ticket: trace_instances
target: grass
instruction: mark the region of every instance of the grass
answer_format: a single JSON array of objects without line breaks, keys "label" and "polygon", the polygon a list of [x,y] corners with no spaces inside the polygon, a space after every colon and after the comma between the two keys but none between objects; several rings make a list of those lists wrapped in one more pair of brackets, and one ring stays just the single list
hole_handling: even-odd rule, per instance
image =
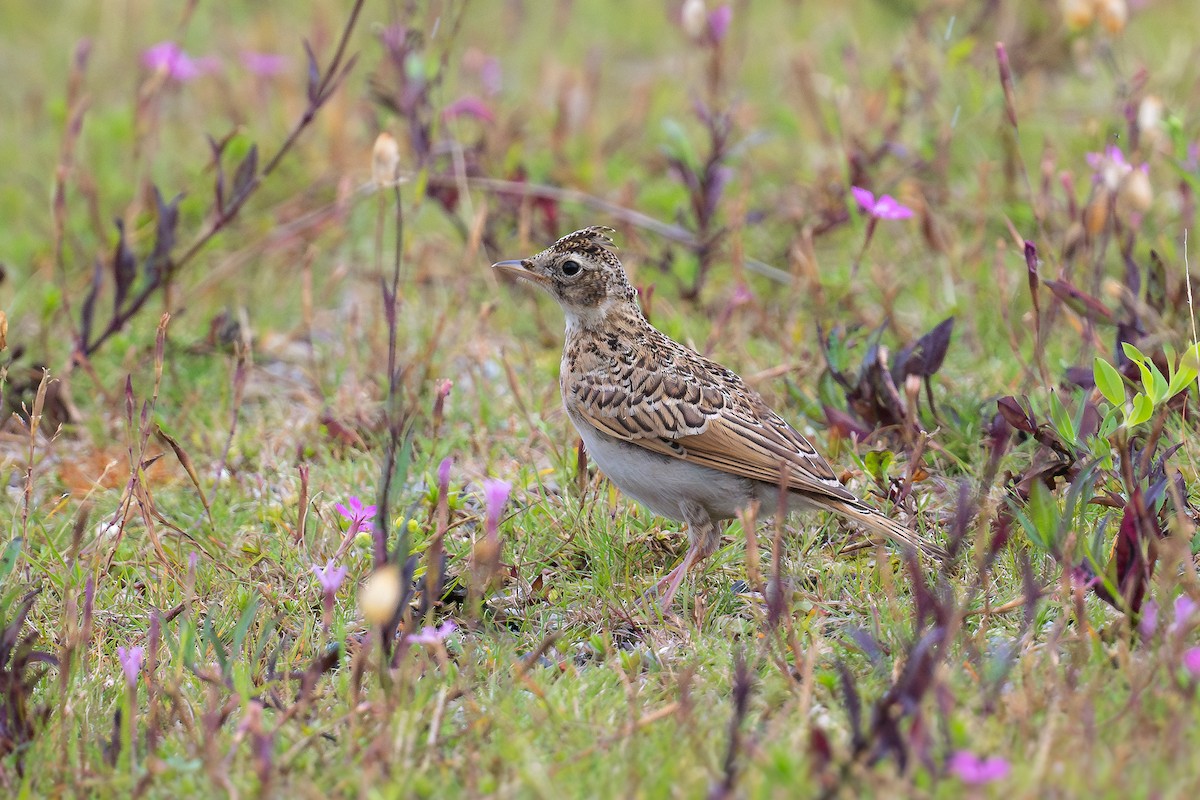
[{"label": "grass", "polygon": [[[1,85],[0,190],[4,381],[0,468],[10,499],[0,557],[0,784],[15,796],[945,796],[1192,796],[1199,767],[1197,693],[1196,383],[1168,398],[1150,374],[1185,369],[1194,338],[1183,242],[1195,225],[1196,11],[1184,0],[1142,3],[1121,28],[1068,28],[1054,5],[1028,2],[978,12],[971,4],[735,4],[727,35],[682,30],[679,4],[366,4],[352,26],[346,4],[239,3],[184,12],[137,0],[117,19],[76,3],[10,9],[0,66],[24,79]],[[637,601],[682,555],[686,538],[584,469],[557,394],[561,317],[548,299],[497,281],[487,268],[587,224],[610,224],[655,325],[736,369],[826,454],[853,488],[956,549],[955,563],[939,571],[883,547],[838,553],[856,534],[834,519],[812,516],[729,526],[722,547],[662,615]],[[220,69],[185,82],[145,69],[141,52],[167,38]],[[306,91],[304,38],[325,75],[344,28],[353,69],[316,99]],[[916,212],[911,220],[869,220],[848,196],[851,184],[892,195]],[[117,306],[129,316],[101,341],[116,302],[117,217],[140,270]],[[399,141],[399,192],[374,186],[371,151],[381,130]],[[1089,383],[1097,356],[1120,369],[1129,401],[1114,405]],[[212,203],[217,170],[205,133],[221,143],[225,207],[246,186],[245,205],[223,215]],[[1107,186],[1086,159],[1110,144],[1129,162]],[[240,64],[244,50],[287,55],[280,75],[258,75]],[[336,508],[354,496],[381,509],[361,533]],[[483,481],[507,481],[512,492],[489,525]],[[169,232],[176,238],[158,282],[144,260]],[[312,570],[333,561],[348,576],[328,597]],[[308,110],[312,117],[270,175],[262,169]],[[436,575],[444,546],[445,593],[404,592]],[[156,207],[153,187],[179,202],[176,229]],[[1006,99],[996,43],[1002,41],[1013,80]],[[1146,353],[1149,381],[1120,345]],[[90,332],[80,336],[98,262]]]}]

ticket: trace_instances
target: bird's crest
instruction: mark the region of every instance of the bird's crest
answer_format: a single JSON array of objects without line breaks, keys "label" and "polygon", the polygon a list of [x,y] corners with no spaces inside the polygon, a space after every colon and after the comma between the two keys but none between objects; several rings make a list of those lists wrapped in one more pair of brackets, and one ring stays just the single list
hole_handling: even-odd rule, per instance
[{"label": "bird's crest", "polygon": [[581,251],[600,256],[611,252],[617,247],[609,234],[616,232],[611,228],[602,226],[590,226],[571,233],[559,239],[551,246],[549,250],[562,253]]}]

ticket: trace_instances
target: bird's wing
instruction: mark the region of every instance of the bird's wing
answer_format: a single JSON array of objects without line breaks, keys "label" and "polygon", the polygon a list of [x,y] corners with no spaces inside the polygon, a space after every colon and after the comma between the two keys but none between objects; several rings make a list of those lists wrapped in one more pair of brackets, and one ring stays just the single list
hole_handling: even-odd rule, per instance
[{"label": "bird's wing", "polygon": [[776,485],[785,480],[789,489],[820,498],[858,502],[838,481],[827,463],[804,437],[777,414],[733,372],[691,353],[686,361],[675,360],[668,368],[627,367],[616,381],[611,373],[577,373],[569,383],[570,409],[602,432],[657,452],[720,471]]}]

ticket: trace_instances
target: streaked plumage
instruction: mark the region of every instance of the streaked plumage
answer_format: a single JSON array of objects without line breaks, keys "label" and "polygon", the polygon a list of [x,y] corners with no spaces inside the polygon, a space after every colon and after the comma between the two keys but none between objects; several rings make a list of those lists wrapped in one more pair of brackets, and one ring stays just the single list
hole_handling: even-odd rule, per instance
[{"label": "streaked plumage", "polygon": [[735,373],[661,333],[647,321],[613,248],[608,228],[592,226],[566,236],[527,260],[500,262],[494,267],[540,284],[561,304],[568,322],[559,383],[565,408],[593,460],[615,485],[659,515],[687,523],[691,545],[683,561],[664,581],[663,604],[669,604],[687,570],[714,552],[720,541],[717,521],[731,518],[756,499],[768,510],[776,509],[782,482],[789,488],[789,504],[794,508],[824,508],[855,520],[903,545],[942,558],[944,551],[861,502],[838,481],[827,463],[808,442]]}]

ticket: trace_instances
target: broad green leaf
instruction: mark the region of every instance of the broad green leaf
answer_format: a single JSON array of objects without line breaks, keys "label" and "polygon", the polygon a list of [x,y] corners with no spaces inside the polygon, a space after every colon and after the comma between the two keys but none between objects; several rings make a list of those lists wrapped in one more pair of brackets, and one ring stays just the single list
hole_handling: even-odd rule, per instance
[{"label": "broad green leaf", "polygon": [[1143,364],[1147,359],[1136,346],[1128,342],[1122,342],[1122,349],[1128,359],[1138,364]]},{"label": "broad green leaf", "polygon": [[1125,425],[1132,428],[1149,420],[1153,413],[1154,409],[1153,401],[1149,397],[1139,392],[1135,397],[1133,403],[1133,407],[1125,421]]},{"label": "broad green leaf", "polygon": [[[1149,370],[1150,376],[1150,382],[1147,387],[1148,393],[1156,406],[1164,402],[1168,397],[1168,390],[1169,386],[1166,378],[1158,368],[1152,361],[1147,361],[1142,370]],[[1142,379],[1145,380],[1145,374]]]},{"label": "broad green leaf", "polygon": [[881,483],[886,482],[888,471],[894,460],[894,454],[890,451],[885,450],[883,451],[871,451],[865,454],[863,460],[866,471],[877,481]]},{"label": "broad green leaf", "polygon": [[4,581],[12,570],[17,561],[19,555],[24,541],[22,537],[15,536],[8,544],[5,548],[2,556],[0,556],[0,582]]},{"label": "broad green leaf", "polygon": [[1123,406],[1112,406],[1105,415],[1099,427],[1097,434],[1098,438],[1107,441],[1108,437],[1120,427],[1120,417],[1123,411]]},{"label": "broad green leaf", "polygon": [[1113,405],[1119,407],[1124,405],[1126,397],[1123,379],[1115,367],[1104,359],[1095,357],[1093,367],[1094,378],[1097,387],[1105,398]]}]

